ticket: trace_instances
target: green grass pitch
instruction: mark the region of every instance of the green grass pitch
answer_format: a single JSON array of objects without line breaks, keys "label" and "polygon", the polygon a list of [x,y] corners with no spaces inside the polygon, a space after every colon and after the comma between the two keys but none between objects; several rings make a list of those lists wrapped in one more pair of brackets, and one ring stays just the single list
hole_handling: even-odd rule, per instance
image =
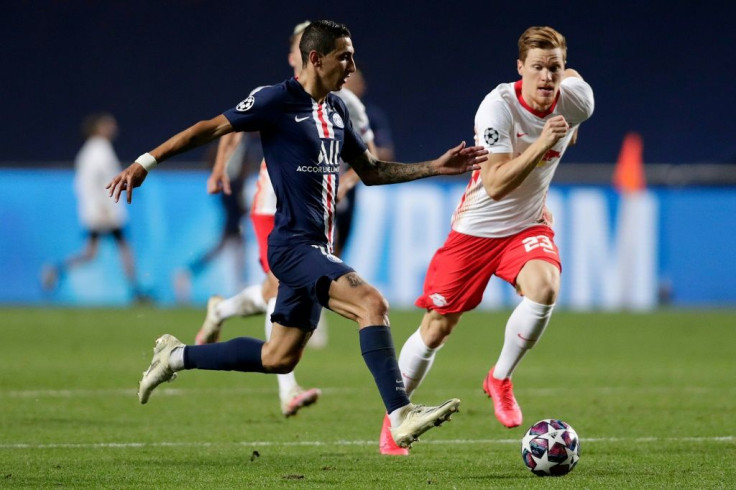
[{"label": "green grass pitch", "polygon": [[[1,308],[0,319],[0,488],[355,488],[378,489],[457,488],[733,488],[736,484],[736,311],[665,311],[649,314],[556,312],[541,342],[527,356],[514,375],[517,397],[525,414],[523,427],[507,430],[493,418],[491,402],[482,394],[481,381],[500,349],[507,312],[469,313],[440,353],[429,377],[416,394],[414,402],[433,404],[455,396],[462,400],[461,410],[452,421],[425,434],[407,459],[380,456],[376,444],[383,414],[378,392],[361,358],[356,325],[329,314],[329,346],[323,350],[308,349],[296,373],[300,384],[324,389],[320,401],[289,420],[279,414],[276,379],[270,375],[192,371],[182,373],[174,383],[158,387],[145,407],[138,404],[135,387],[150,358],[155,337],[169,332],[190,343],[204,315],[203,309],[43,309]],[[572,473],[562,478],[538,478],[524,468],[518,447],[527,426],[542,418],[560,418],[572,424],[581,438],[581,461]],[[392,312],[392,325],[397,349],[419,323],[421,311]],[[223,336],[263,335],[262,317],[229,320]]]}]

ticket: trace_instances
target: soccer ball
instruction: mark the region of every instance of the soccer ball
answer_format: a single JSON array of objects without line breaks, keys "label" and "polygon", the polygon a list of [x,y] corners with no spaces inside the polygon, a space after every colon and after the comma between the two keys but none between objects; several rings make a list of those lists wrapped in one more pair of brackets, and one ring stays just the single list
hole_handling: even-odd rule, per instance
[{"label": "soccer ball", "polygon": [[521,455],[526,467],[538,476],[562,476],[572,471],[579,460],[580,444],[576,431],[564,421],[556,419],[545,419],[536,423],[527,431],[522,440]]}]

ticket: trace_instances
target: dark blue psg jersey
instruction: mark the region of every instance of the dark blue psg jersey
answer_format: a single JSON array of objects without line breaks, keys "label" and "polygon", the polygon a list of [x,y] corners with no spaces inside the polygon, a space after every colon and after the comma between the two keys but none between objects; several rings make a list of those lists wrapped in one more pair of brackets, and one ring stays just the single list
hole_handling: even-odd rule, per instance
[{"label": "dark blue psg jersey", "polygon": [[366,147],[361,138],[353,129],[346,106],[338,96],[329,94],[321,105],[309,95],[294,77],[279,84],[255,89],[243,102],[223,113],[236,131],[259,131],[268,172],[277,197],[277,206],[274,229],[269,237],[269,244],[279,247],[297,242],[326,244],[331,251],[335,218],[336,194],[339,178],[340,158],[349,161],[365,152]]}]

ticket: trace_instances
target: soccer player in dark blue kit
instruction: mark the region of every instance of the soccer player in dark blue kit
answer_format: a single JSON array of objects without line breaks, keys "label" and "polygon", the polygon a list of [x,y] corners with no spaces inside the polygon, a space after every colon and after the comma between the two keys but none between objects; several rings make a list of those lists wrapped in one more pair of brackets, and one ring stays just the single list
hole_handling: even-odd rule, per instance
[{"label": "soccer player in dark blue kit", "polygon": [[207,143],[231,131],[259,131],[269,172],[277,197],[275,227],[269,237],[269,264],[280,282],[271,335],[269,341],[245,337],[208,345],[186,346],[168,333],[157,339],[151,364],[139,383],[139,401],[146,404],[153,389],[163,382],[173,380],[178,370],[198,369],[272,373],[288,373],[294,369],[317,322],[322,306],[358,322],[361,351],[365,362],[373,376],[391,422],[391,431],[397,444],[406,448],[422,433],[447,420],[458,408],[460,401],[454,398],[438,406],[413,405],[408,399],[397,363],[389,326],[387,302],[380,292],[332,253],[332,242],[340,157],[351,165],[367,185],[397,183],[437,175],[452,175],[478,169],[487,152],[480,147],[466,147],[464,142],[434,160],[412,164],[378,161],[366,148],[359,135],[353,130],[344,103],[331,92],[339,89],[355,69],[353,44],[346,26],[330,21],[315,21],[305,29],[300,45],[303,68],[299,76],[271,86],[259,87],[235,107],[212,119],[198,122],[137,159],[108,184],[110,195],[117,201],[125,190],[128,203],[132,202],[133,189],[142,184],[149,171],[158,163],[175,155]]}]

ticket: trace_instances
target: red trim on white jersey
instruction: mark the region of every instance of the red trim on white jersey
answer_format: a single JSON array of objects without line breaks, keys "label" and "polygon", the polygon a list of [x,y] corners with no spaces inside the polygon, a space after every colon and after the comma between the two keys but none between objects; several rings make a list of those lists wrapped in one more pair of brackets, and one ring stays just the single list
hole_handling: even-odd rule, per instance
[{"label": "red trim on white jersey", "polygon": [[452,217],[452,222],[454,222],[458,216],[463,210],[466,199],[473,190],[475,183],[479,180],[480,176],[480,170],[476,170],[472,172],[471,176],[459,203]]},{"label": "red trim on white jersey", "polygon": [[[484,174],[473,174],[453,217],[452,229],[466,235],[490,238],[507,237],[539,224],[544,212],[545,197],[554,173],[577,126],[591,115],[594,102],[592,91],[587,83],[577,78],[569,78],[562,82],[558,98],[549,117],[560,113],[573,128],[541,157],[532,170],[519,185],[500,199],[493,200],[484,189]],[[501,83],[485,97],[479,106],[474,119],[474,126],[477,142],[485,146],[491,153],[507,155],[511,159],[523,154],[542,134],[546,119],[530,111],[520,98],[521,82]]]},{"label": "red trim on white jersey", "polygon": [[556,106],[560,96],[560,92],[558,88],[558,90],[553,103],[546,111],[541,111],[534,109],[530,106],[527,103],[523,98],[522,93],[522,80],[518,80],[514,85],[514,87],[517,98],[522,106],[531,113],[538,117],[543,118],[547,116],[553,112]]},{"label": "red trim on white jersey", "polygon": [[267,169],[265,160],[262,160],[256,185],[256,190],[253,196],[251,207],[250,214],[255,215],[274,215],[276,211],[276,196]]}]

